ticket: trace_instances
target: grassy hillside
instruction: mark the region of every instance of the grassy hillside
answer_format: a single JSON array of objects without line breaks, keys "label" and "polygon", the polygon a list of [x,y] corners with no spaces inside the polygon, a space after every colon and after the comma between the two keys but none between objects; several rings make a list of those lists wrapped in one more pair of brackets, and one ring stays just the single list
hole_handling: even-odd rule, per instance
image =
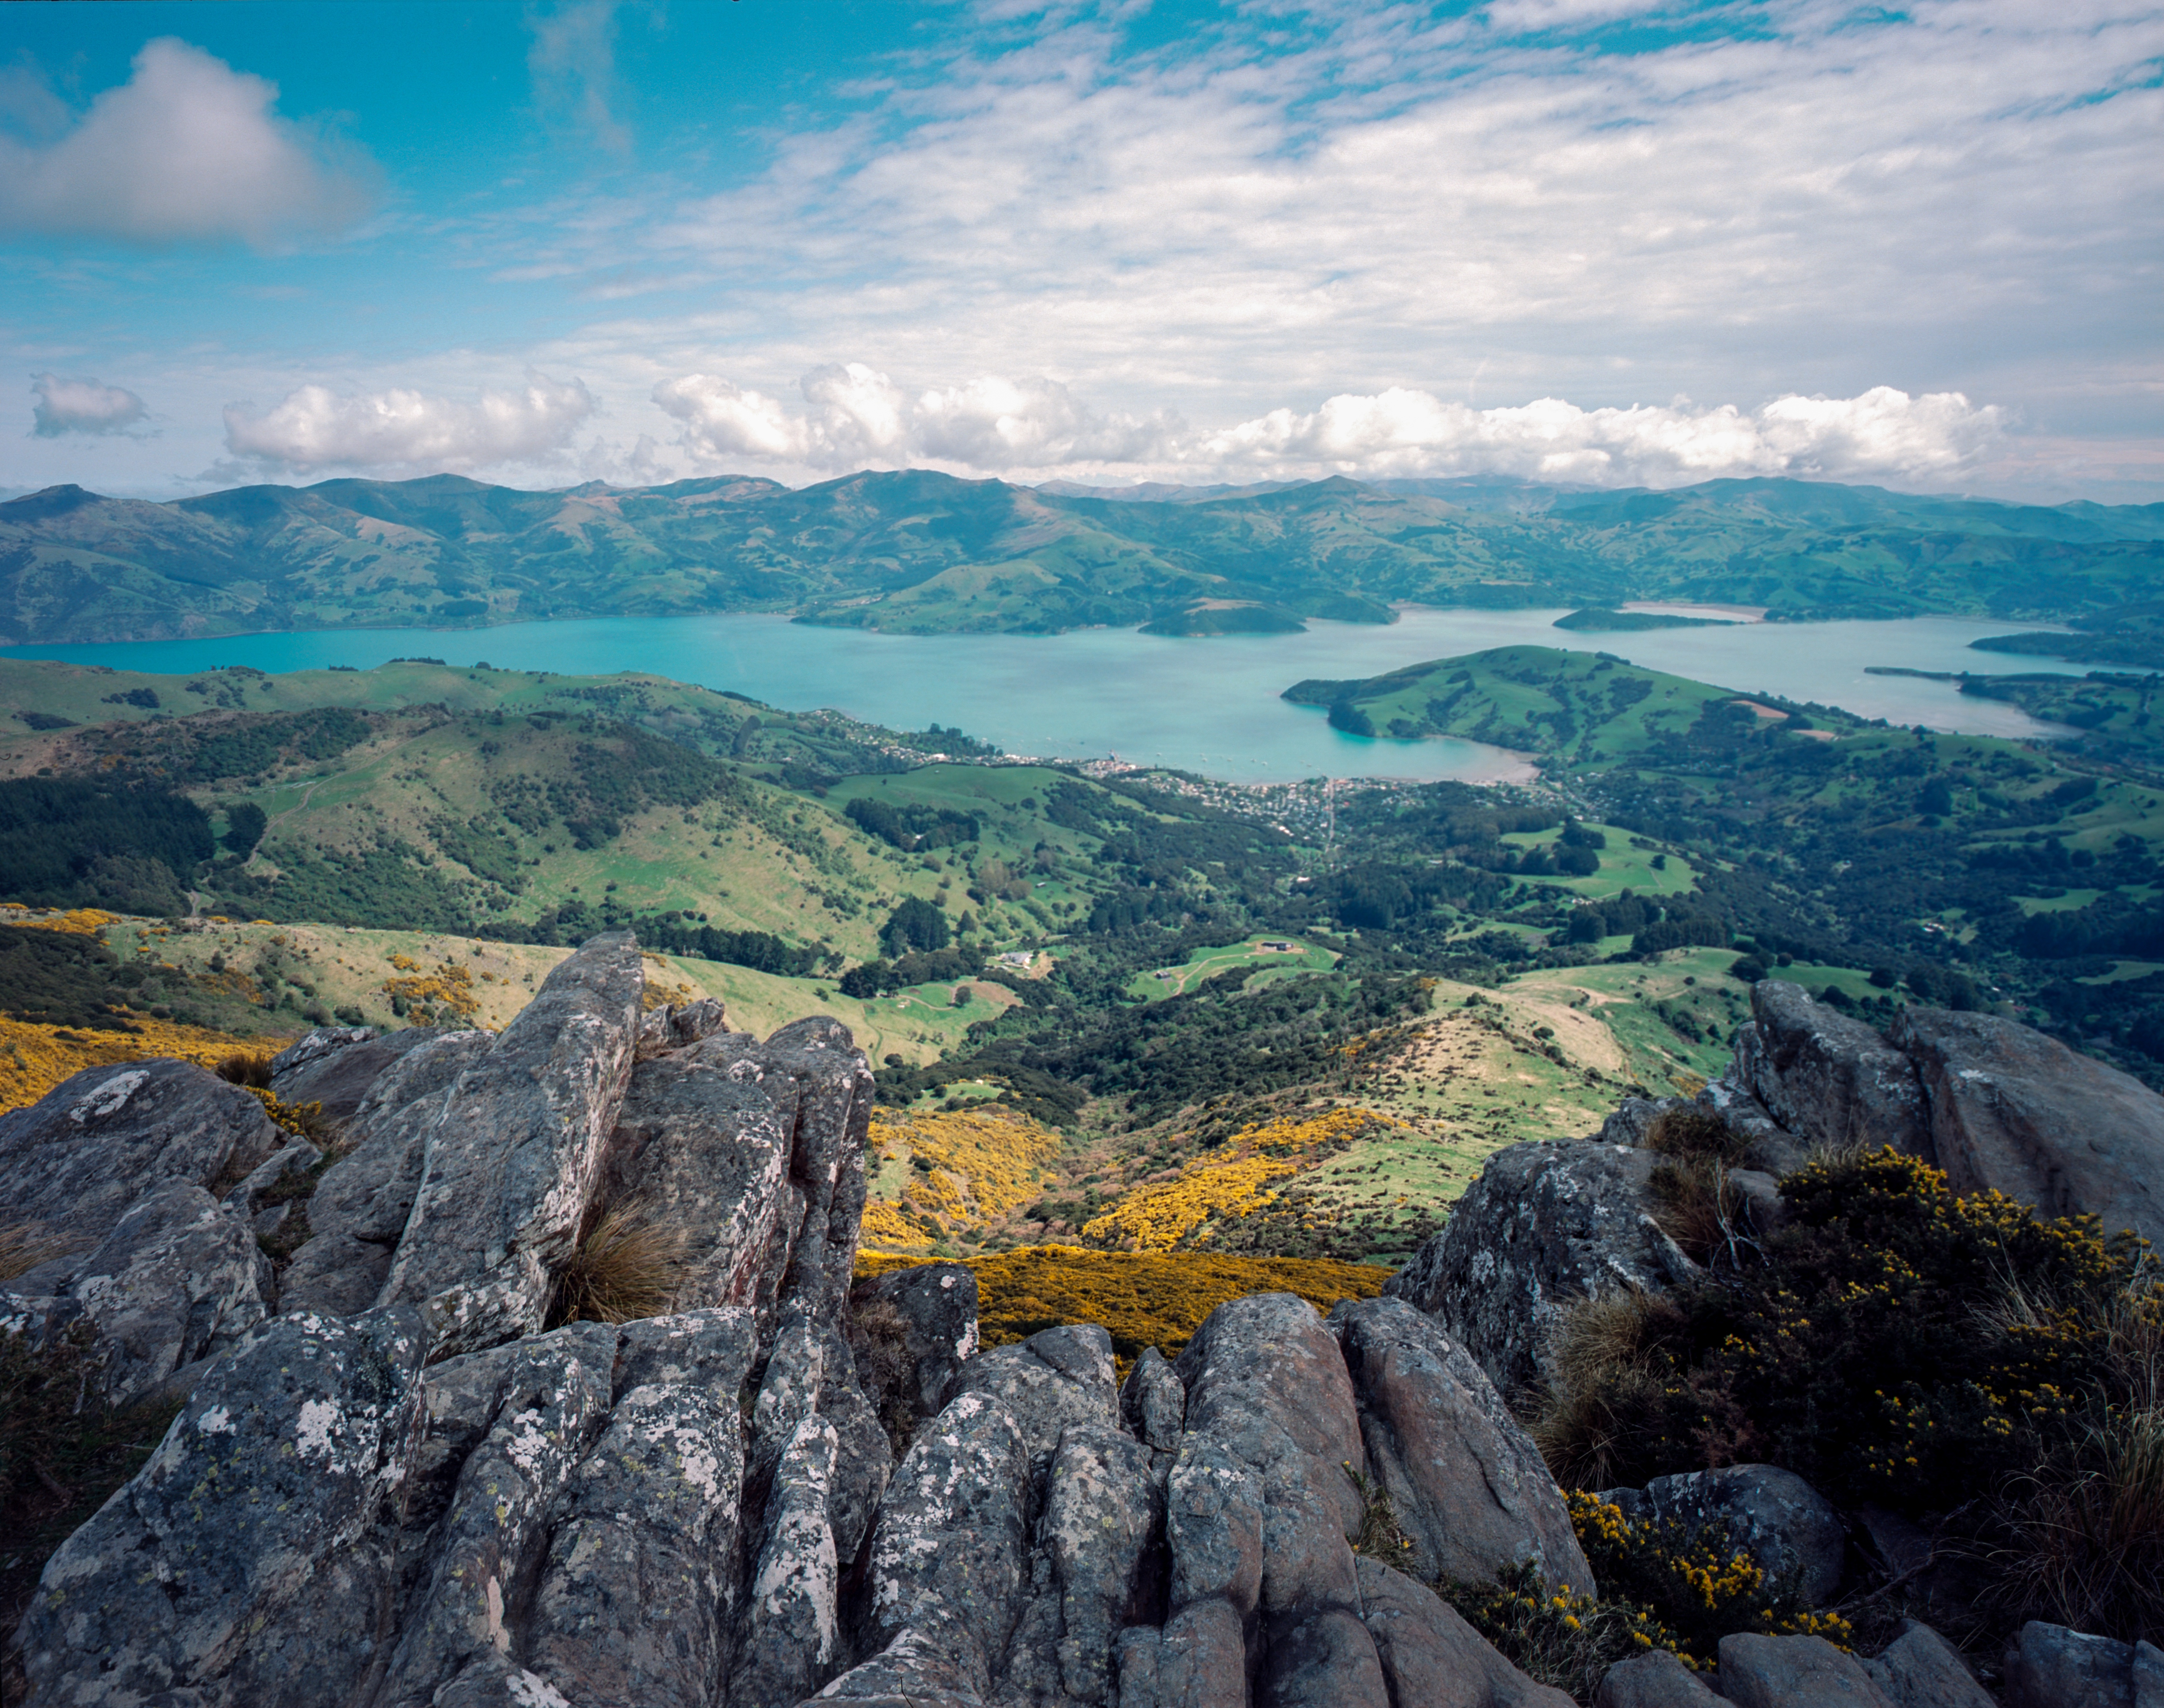
[{"label": "grassy hillside", "polygon": [[1673,493],[1559,495],[1543,505],[1470,509],[1471,488],[1331,480],[1231,491],[1192,502],[1140,502],[909,472],[858,474],[794,492],[763,480],[723,477],[649,488],[517,491],[447,475],[400,483],[335,479],[303,489],[257,485],[161,505],[114,499],[63,485],[0,505],[0,642],[125,640],[335,626],[470,627],[554,617],[765,610],[899,632],[1048,631],[1098,624],[1158,623],[1176,632],[1239,631],[1313,617],[1387,621],[1390,601],[1609,608],[1635,599],[1694,600],[1762,605],[1795,618],[1958,610],[2014,619],[2069,616],[2151,596],[2164,549],[2154,506],[2042,508],[1957,502],[1794,481],[1719,481]]},{"label": "grassy hillside", "polygon": [[1611,656],[1521,645],[1411,666],[1375,678],[1349,681],[1309,679],[1284,691],[1287,700],[1329,707],[1332,726],[1357,734],[1405,739],[1452,735],[1586,768],[1679,757],[1694,746],[1726,746],[1734,731],[1759,724],[1779,726],[1785,734],[1817,741],[1857,726],[1857,720],[1836,714],[1813,716],[1704,684],[1634,666]]}]

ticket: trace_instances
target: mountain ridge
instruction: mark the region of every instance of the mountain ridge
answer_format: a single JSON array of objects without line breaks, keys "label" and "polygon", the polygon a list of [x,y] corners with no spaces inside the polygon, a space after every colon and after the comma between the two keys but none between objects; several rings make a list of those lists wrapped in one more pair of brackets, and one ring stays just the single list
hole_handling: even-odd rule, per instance
[{"label": "mountain ridge", "polygon": [[533,492],[444,474],[398,483],[339,478],[302,487],[259,485],[155,504],[62,485],[0,503],[0,644],[120,642],[278,630],[398,626],[465,628],[555,618],[764,611],[891,632],[1053,632],[1080,626],[1178,623],[1202,600],[1247,601],[1305,618],[1389,621],[1393,604],[1610,606],[1645,597],[1763,605],[1776,620],[1960,613],[2030,621],[2103,613],[2140,598],[2164,565],[2164,506],[2035,507],[1794,480],[1718,480],[1669,491],[1584,492],[1523,484],[1323,480],[1123,498],[917,470],[859,471],[801,490],[733,474],[629,489],[595,483]]}]

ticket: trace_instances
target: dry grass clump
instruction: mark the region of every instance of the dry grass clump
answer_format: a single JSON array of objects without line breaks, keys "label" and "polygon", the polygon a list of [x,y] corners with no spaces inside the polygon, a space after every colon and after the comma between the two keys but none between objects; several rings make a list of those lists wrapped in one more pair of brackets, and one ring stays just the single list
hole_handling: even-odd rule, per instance
[{"label": "dry grass clump", "polygon": [[1986,1555],[2001,1574],[1992,1600],[2009,1613],[2040,1616],[2072,1628],[2130,1641],[2164,1638],[2164,1412],[2110,1412],[2053,1460],[2009,1484],[1999,1511],[2004,1539]]},{"label": "dry grass clump", "polygon": [[1701,1265],[1719,1262],[1737,1266],[1757,1244],[1745,1195],[1732,1183],[1724,1166],[1710,1157],[1695,1156],[1656,1165],[1648,1182],[1658,1205],[1654,1218],[1686,1254]]},{"label": "dry grass clump", "polygon": [[1732,1165],[1740,1160],[1746,1142],[1715,1114],[1689,1103],[1670,1108],[1655,1118],[1647,1131],[1643,1148],[1665,1156]]},{"label": "dry grass clump", "polygon": [[268,1090],[271,1082],[271,1055],[262,1052],[235,1051],[226,1056],[214,1065],[212,1070],[217,1077],[232,1084],[252,1089]]},{"label": "dry grass clump", "polygon": [[51,1233],[38,1223],[25,1223],[0,1225],[0,1281],[13,1280],[50,1260],[83,1248],[83,1240]]},{"label": "dry grass clump", "polygon": [[617,1323],[661,1315],[670,1310],[682,1281],[686,1238],[683,1229],[662,1223],[645,1205],[631,1201],[601,1208],[592,1214],[574,1251],[559,1272],[549,1323],[551,1328],[577,1321]]},{"label": "dry grass clump", "polygon": [[1664,1396],[1667,1371],[1660,1354],[1677,1340],[1685,1323],[1682,1312],[1666,1296],[1626,1290],[1578,1300],[1568,1306],[1549,1344],[1550,1373],[1528,1431],[1558,1483],[1567,1489],[1595,1490],[1615,1485],[1619,1468],[1629,1459],[1644,1414]]}]

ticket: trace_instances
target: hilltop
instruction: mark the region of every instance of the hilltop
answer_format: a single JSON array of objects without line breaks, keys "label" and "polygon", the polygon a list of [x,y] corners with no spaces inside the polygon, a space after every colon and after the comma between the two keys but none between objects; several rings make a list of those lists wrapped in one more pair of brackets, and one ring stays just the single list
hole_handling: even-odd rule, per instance
[{"label": "hilltop", "polygon": [[2029,621],[2103,612],[2149,596],[2164,559],[2164,506],[2022,506],[1780,479],[1715,481],[1673,492],[1587,493],[1462,483],[1329,480],[1177,495],[1180,502],[1030,488],[919,471],[860,473],[795,491],[766,480],[722,476],[637,490],[594,485],[529,493],[444,474],[399,483],[337,479],[305,488],[256,485],[161,504],[112,498],[63,485],[0,504],[0,643],[123,641],[277,630],[409,626],[464,629],[549,618],[767,611],[894,632],[1050,632],[1081,626],[1151,623],[1181,633],[1286,630],[1308,618],[1388,622],[1394,601],[1507,607],[1558,604],[1605,610],[1638,599],[1763,605],[1777,620],[1958,612]]}]

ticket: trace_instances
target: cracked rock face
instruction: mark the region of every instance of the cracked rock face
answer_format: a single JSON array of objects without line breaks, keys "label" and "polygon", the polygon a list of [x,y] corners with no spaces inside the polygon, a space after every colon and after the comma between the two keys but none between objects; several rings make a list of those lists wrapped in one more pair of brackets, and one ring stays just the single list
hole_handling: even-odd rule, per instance
[{"label": "cracked rock face", "polygon": [[1649,1180],[1658,1160],[1649,1152],[1621,1146],[1568,1140],[1527,1142],[1497,1150],[1460,1200],[1442,1232],[1431,1238],[1383,1290],[1433,1317],[1505,1396],[1522,1391],[1544,1374],[1545,1348],[1566,1304],[1624,1290],[1662,1291],[1689,1277],[1697,1269],[1652,1217]]},{"label": "cracked rock face", "polygon": [[1930,1119],[1915,1062],[1869,1026],[1812,998],[1799,985],[1769,978],[1752,987],[1752,1023],[1738,1031],[1732,1078],[1762,1105],[1766,1113],[1804,1144],[1869,1150],[1888,1146],[1911,1155],[1930,1156]]}]

